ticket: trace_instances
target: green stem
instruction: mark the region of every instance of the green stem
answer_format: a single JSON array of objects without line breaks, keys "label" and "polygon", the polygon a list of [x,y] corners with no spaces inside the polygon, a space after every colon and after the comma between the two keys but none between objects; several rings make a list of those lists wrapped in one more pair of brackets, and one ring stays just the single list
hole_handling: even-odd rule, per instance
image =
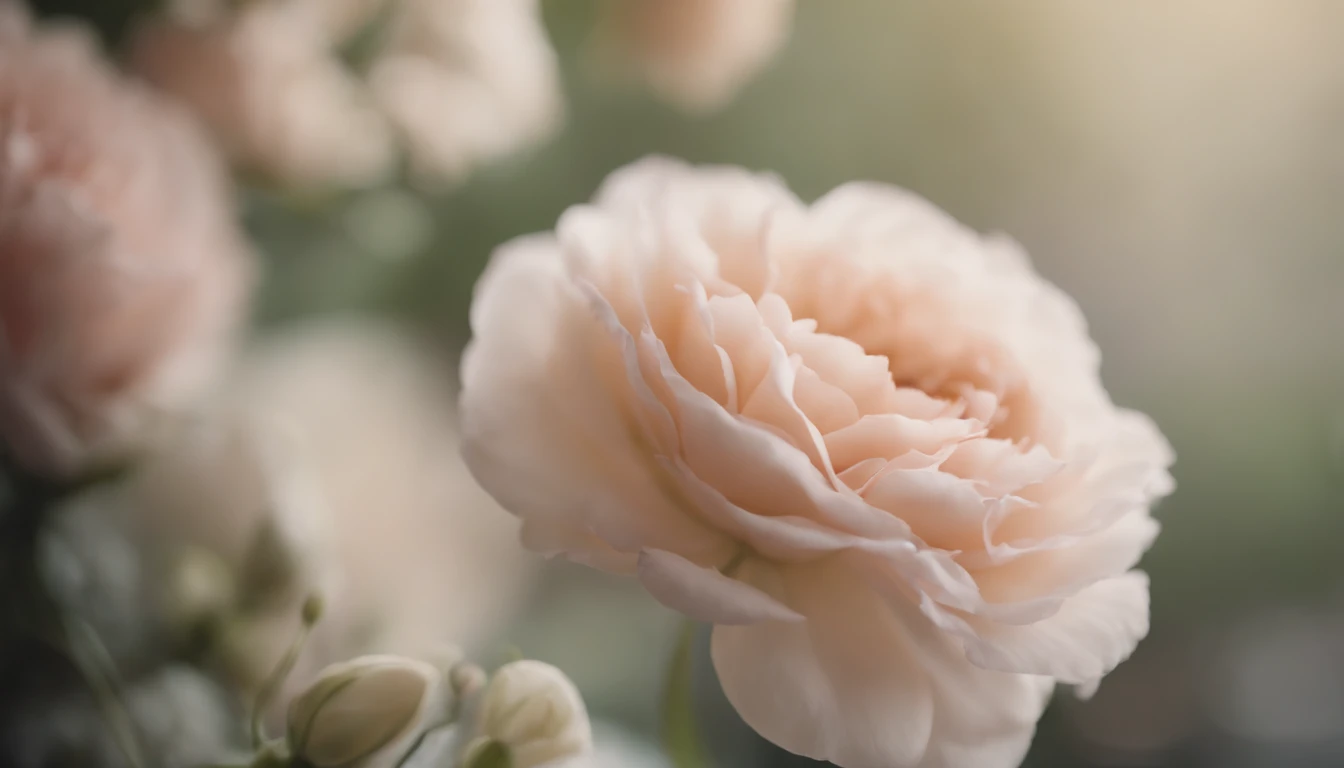
[{"label": "green stem", "polygon": [[313,627],[321,617],[322,609],[322,601],[315,595],[306,599],[301,609],[301,625],[299,633],[275,668],[263,683],[253,704],[250,720],[250,736],[253,749],[261,749],[266,741],[263,723],[264,711],[278,693],[298,660]]},{"label": "green stem", "polygon": [[710,768],[710,763],[703,751],[695,720],[693,666],[694,646],[697,624],[688,620],[683,627],[667,671],[662,704],[663,715],[662,726],[662,737],[665,750],[675,768]]},{"label": "green stem", "polygon": [[102,713],[104,722],[127,763],[131,768],[142,768],[146,765],[143,753],[135,733],[134,721],[125,705],[121,684],[115,670],[115,663],[94,629],[82,620],[72,616],[66,616],[64,623],[69,645],[69,656],[84,677]]},{"label": "green stem", "polygon": [[462,768],[512,768],[513,762],[509,749],[499,742],[492,741],[476,752],[468,757]]}]

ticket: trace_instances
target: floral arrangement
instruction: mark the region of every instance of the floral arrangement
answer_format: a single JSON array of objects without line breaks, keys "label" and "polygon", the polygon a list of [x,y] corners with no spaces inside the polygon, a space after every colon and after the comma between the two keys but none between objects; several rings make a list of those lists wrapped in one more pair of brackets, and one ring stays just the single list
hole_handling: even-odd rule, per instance
[{"label": "floral arrangement", "polygon": [[[174,0],[137,9],[118,64],[86,27],[42,19],[7,0],[0,7],[0,447],[4,458],[2,683],[22,701],[0,726],[12,765],[493,768],[643,766],[612,754],[573,680],[556,665],[515,655],[492,670],[477,662],[538,587],[539,553],[629,577],[689,625],[669,664],[664,710],[667,765],[690,768],[719,764],[698,729],[692,680],[699,638],[728,702],[749,728],[784,751],[849,768],[1010,768],[1020,764],[1057,685],[1086,698],[1149,632],[1149,580],[1136,566],[1159,532],[1150,510],[1172,487],[1173,452],[1150,418],[1114,405],[1100,379],[1100,354],[1073,299],[1041,276],[1014,241],[976,233],[915,194],[886,184],[850,182],[808,203],[773,175],[652,156],[610,173],[590,202],[569,206],[550,230],[499,244],[474,290],[459,380],[391,325],[319,317],[256,342],[249,313],[267,275],[239,208],[240,190],[261,189],[301,210],[307,199],[385,185],[440,191],[555,136],[566,117],[561,71],[537,0]],[[724,108],[786,43],[794,8],[788,0],[615,0],[602,6],[589,34],[591,59],[630,76],[693,115]]]}]

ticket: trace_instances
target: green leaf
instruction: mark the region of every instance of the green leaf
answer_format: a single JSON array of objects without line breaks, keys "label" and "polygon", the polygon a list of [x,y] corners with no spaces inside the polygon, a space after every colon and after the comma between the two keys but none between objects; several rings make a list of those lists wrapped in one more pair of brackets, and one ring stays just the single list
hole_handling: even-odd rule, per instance
[{"label": "green leaf", "polygon": [[703,753],[695,720],[693,693],[693,659],[694,643],[697,626],[694,622],[687,621],[682,630],[667,672],[663,698],[662,738],[665,750],[675,768],[710,768],[710,763]]}]

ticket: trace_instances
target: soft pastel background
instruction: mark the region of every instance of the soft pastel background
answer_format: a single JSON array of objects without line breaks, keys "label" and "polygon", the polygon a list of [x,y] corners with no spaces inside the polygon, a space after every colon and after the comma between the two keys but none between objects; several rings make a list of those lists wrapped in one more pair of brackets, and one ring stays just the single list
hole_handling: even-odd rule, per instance
[{"label": "soft pastel background", "polygon": [[[255,318],[262,335],[315,315],[363,311],[398,319],[451,362],[466,340],[470,291],[493,246],[513,236],[550,227],[564,207],[585,200],[609,171],[650,152],[773,170],[809,200],[847,179],[876,179],[912,188],[980,230],[1003,230],[1024,243],[1042,272],[1078,299],[1104,352],[1104,378],[1117,402],[1152,413],[1176,447],[1178,491],[1157,510],[1165,531],[1143,565],[1153,576],[1153,633],[1088,703],[1062,692],[1046,717],[1028,762],[1031,766],[1344,766],[1344,247],[1344,4],[1333,0],[942,0],[800,0],[793,40],[774,66],[726,110],[706,118],[688,118],[605,76],[584,53],[595,10],[592,0],[547,0],[546,21],[564,64],[570,118],[562,134],[541,149],[495,165],[448,194],[422,195],[395,187],[315,199],[248,193],[247,223],[266,254],[266,278]],[[557,663],[574,676],[596,714],[652,737],[662,670],[676,622],[631,584],[559,563],[495,644]],[[705,675],[705,724],[727,767],[788,766],[805,763],[772,750],[736,723]],[[45,12],[73,11],[100,19],[113,36],[124,19],[123,0],[53,0],[36,4]]]}]

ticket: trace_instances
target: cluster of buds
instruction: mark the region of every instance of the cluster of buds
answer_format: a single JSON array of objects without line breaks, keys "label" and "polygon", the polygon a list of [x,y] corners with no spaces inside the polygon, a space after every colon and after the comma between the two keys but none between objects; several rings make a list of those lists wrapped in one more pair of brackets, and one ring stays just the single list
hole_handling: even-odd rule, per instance
[{"label": "cluster of buds", "polygon": [[[329,666],[288,703],[285,738],[266,743],[255,720],[254,741],[257,751],[248,768],[548,768],[572,766],[592,749],[591,727],[584,702],[573,683],[558,668],[532,659],[507,663],[491,676],[453,649],[435,663],[396,655],[369,655]],[[271,690],[286,676],[303,642],[301,637],[276,671]],[[312,627],[321,612],[320,602],[311,599],[304,607],[304,627]],[[264,691],[257,704],[260,712],[268,695]]]},{"label": "cluster of buds", "polygon": [[445,668],[406,657],[375,655],[333,665],[289,705],[284,753],[299,764],[316,768],[391,768],[410,764],[446,768],[538,768],[563,764],[586,753],[591,747],[591,730],[584,703],[570,680],[554,666],[527,659],[507,664],[489,678],[479,666],[460,662]]}]

